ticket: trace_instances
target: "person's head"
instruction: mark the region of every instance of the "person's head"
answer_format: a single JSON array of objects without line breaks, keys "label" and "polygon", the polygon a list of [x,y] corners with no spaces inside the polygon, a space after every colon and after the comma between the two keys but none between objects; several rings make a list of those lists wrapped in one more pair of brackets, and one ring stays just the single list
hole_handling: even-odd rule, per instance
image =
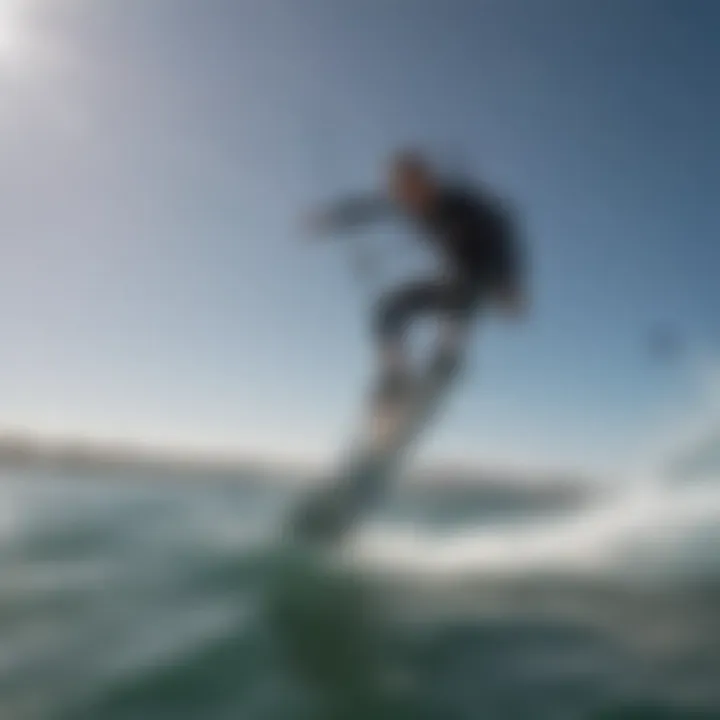
[{"label": "person's head", "polygon": [[411,150],[405,150],[395,154],[391,159],[389,170],[389,191],[392,199],[404,208],[411,212],[421,212],[431,204],[436,194],[438,187],[438,183],[432,168],[419,152]]}]

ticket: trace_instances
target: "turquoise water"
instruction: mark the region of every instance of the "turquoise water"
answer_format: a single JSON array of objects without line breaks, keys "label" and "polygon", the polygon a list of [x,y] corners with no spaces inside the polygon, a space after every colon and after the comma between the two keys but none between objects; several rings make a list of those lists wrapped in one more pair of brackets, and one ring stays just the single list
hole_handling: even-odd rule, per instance
[{"label": "turquoise water", "polygon": [[436,488],[401,492],[338,557],[318,559],[280,542],[280,521],[294,494],[280,483],[218,482],[113,474],[81,478],[7,471],[0,481],[0,719],[5,720],[191,720],[330,718],[556,719],[720,717],[720,502],[712,484],[664,490],[651,483],[613,495],[566,500],[539,492],[488,493],[482,486],[457,489],[439,482]]}]

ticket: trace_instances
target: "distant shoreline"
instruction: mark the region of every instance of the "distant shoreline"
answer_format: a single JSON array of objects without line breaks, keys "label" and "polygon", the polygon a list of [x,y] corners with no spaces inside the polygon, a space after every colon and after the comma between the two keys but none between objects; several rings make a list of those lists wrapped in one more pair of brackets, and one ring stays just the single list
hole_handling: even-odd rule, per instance
[{"label": "distant shoreline", "polygon": [[[0,469],[72,474],[78,477],[112,475],[123,473],[140,478],[197,483],[199,478],[221,483],[302,485],[325,479],[330,468],[326,465],[281,458],[240,456],[227,451],[219,452],[191,450],[187,452],[129,441],[104,441],[88,438],[49,438],[27,432],[9,432],[0,433]],[[455,493],[480,487],[493,494],[532,494],[551,495],[578,500],[591,494],[598,486],[579,473],[511,470],[499,468],[466,466],[456,463],[433,463],[422,465],[405,474],[402,480],[403,487],[441,489]]]},{"label": "distant shoreline", "polygon": [[182,452],[178,450],[126,441],[103,441],[92,439],[59,439],[33,435],[29,433],[1,433],[0,438],[0,468],[46,469],[76,471],[97,471],[143,469],[174,473],[248,474],[255,472],[263,473],[269,470],[300,469],[297,463],[284,463],[267,459],[233,457],[218,453],[195,451]]}]

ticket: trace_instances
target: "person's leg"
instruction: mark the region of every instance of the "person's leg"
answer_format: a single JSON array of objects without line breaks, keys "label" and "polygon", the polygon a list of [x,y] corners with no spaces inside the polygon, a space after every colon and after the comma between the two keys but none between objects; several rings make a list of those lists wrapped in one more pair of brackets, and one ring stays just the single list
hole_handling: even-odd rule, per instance
[{"label": "person's leg", "polygon": [[447,284],[440,309],[440,324],[438,337],[434,352],[429,361],[428,370],[441,380],[448,380],[458,372],[460,368],[472,321],[478,308],[480,295],[480,288],[475,284],[457,279]]},{"label": "person's leg", "polygon": [[448,314],[442,318],[436,347],[429,361],[428,370],[438,378],[444,380],[449,379],[459,371],[465,348],[470,325],[470,315],[460,315]]},{"label": "person's leg", "polygon": [[433,280],[425,280],[411,283],[389,292],[380,299],[375,316],[375,335],[378,349],[380,368],[380,379],[376,394],[377,398],[391,400],[405,392],[412,377],[405,347],[405,332],[410,323],[419,316],[440,310],[448,304],[448,288],[446,283]]}]

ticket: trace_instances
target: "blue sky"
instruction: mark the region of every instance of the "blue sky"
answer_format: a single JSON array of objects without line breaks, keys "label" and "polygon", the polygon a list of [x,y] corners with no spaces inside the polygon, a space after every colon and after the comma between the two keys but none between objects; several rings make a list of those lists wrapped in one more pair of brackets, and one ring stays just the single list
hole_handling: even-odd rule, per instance
[{"label": "blue sky", "polygon": [[[385,154],[400,143],[422,143],[453,156],[467,171],[497,186],[519,206],[532,259],[532,315],[519,326],[490,320],[478,329],[467,374],[427,452],[457,459],[599,466],[630,453],[664,407],[684,399],[691,385],[681,367],[652,362],[647,353],[648,329],[666,322],[694,341],[716,344],[720,300],[717,189],[720,185],[719,9],[712,0],[522,1],[334,0],[123,0],[47,2],[8,0],[0,5],[0,248],[0,422],[5,426],[292,456],[330,456],[351,430],[370,368],[366,290],[353,280],[344,243],[313,247],[298,230],[303,212],[329,197],[378,184]],[[430,262],[402,230],[384,229],[369,237],[384,259],[385,283]]]}]

